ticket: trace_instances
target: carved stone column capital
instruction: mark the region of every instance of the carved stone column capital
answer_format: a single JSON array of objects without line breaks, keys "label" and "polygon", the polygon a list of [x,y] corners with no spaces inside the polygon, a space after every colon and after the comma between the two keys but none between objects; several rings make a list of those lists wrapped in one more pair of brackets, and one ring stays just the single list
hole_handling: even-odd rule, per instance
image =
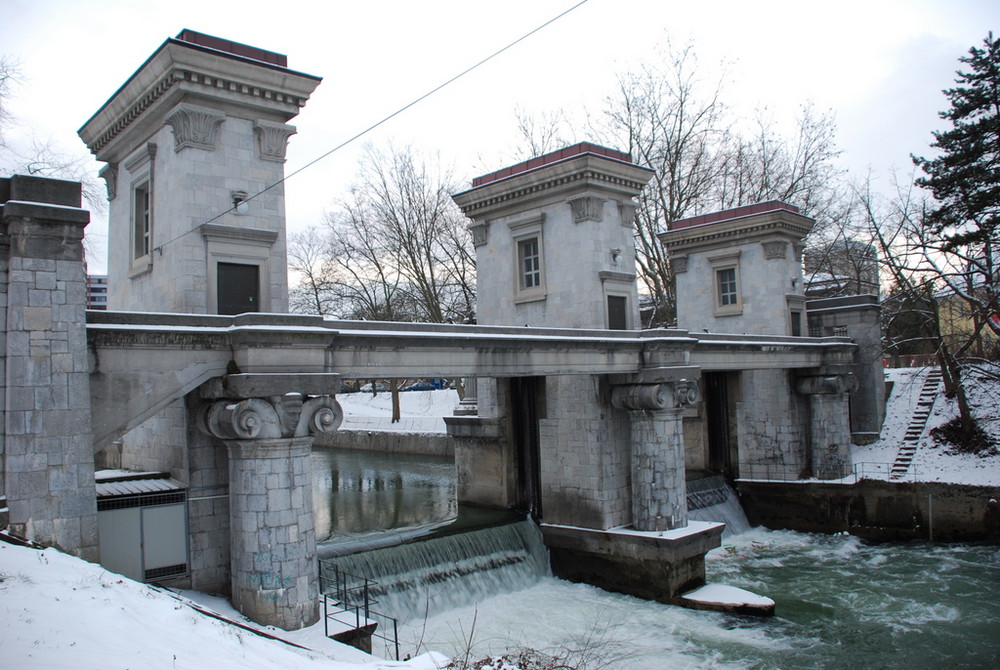
[{"label": "carved stone column capital", "polygon": [[299,437],[334,432],[343,421],[343,412],[338,402],[330,396],[318,396],[306,399],[302,394],[290,393],[283,396],[237,400],[219,400],[205,404],[200,412],[199,427],[207,433],[219,438],[229,440],[271,439]]},{"label": "carved stone column capital", "polygon": [[612,403],[615,408],[634,410],[660,410],[678,408],[695,403],[699,400],[699,391],[697,381],[682,379],[680,380],[655,384],[631,384],[615,386],[612,390]]},{"label": "carved stone column capital", "polygon": [[169,124],[173,129],[175,141],[175,152],[188,147],[193,147],[211,151],[215,149],[218,127],[225,121],[225,116],[213,111],[186,105],[182,105],[174,109],[165,119],[165,123]]},{"label": "carved stone column capital", "polygon": [[603,221],[603,208],[605,200],[594,196],[585,196],[568,201],[572,210],[575,224],[591,220],[599,222]]},{"label": "carved stone column capital", "polygon": [[284,163],[287,147],[288,138],[297,132],[295,127],[287,124],[277,124],[260,121],[255,121],[253,128],[260,159]]}]

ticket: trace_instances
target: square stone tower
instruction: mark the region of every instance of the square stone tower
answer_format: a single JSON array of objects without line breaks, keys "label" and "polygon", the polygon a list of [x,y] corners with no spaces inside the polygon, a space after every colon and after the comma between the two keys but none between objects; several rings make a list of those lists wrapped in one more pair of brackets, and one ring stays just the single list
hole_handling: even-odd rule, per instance
[{"label": "square stone tower", "polygon": [[633,164],[628,154],[589,143],[581,143],[474,179],[471,189],[453,197],[472,222],[471,228],[477,252],[477,317],[480,324],[631,330],[639,328],[633,238],[634,198],[652,176],[652,170]]},{"label": "square stone tower", "polygon": [[669,252],[676,281],[678,326],[694,332],[738,333],[800,336],[805,335],[805,298],[801,256],[804,238],[812,228],[814,220],[800,214],[798,207],[778,201],[770,201],[676,221],[659,238]]},{"label": "square stone tower", "polygon": [[287,283],[283,181],[286,144],[296,128],[287,124],[305,104],[321,78],[288,70],[286,56],[187,30],[163,43],[78,132],[98,160],[108,163],[101,173],[107,183],[109,202],[109,309],[232,314],[250,311],[287,312]]},{"label": "square stone tower", "polygon": [[[652,176],[652,170],[633,164],[628,154],[588,143],[582,143],[476,178],[471,189],[453,197],[469,219],[477,254],[478,320],[480,324],[560,328],[630,330],[638,328],[632,231],[635,209],[633,200]],[[605,529],[631,522],[631,500],[628,494],[630,429],[626,411],[612,408],[610,387],[605,377],[574,374],[570,368],[565,375],[482,380],[478,387],[479,425],[498,419],[499,453],[514,445],[504,462],[517,465],[515,496],[480,501],[497,506],[512,504],[549,522]],[[484,452],[455,445],[461,487],[463,463],[482,469]]]}]

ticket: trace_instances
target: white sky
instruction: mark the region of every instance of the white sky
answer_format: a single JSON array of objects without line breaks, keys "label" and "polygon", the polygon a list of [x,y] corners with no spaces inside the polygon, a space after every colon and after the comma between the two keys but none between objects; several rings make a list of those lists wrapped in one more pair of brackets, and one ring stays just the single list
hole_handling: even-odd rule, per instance
[{"label": "white sky", "polygon": [[[779,120],[792,120],[804,101],[835,111],[845,163],[860,174],[870,167],[883,176],[895,167],[910,171],[909,153],[926,154],[932,130],[944,127],[936,113],[948,105],[940,90],[951,85],[959,57],[993,30],[1000,32],[1000,4],[987,0],[844,0],[838,3],[729,0],[678,2],[671,0],[591,0],[559,21],[352,145],[290,180],[286,187],[289,231],[315,224],[352,182],[363,141],[409,145],[433,154],[464,180],[507,165],[516,140],[514,108],[543,112],[560,108],[598,113],[618,74],[654,57],[666,39],[694,44],[705,79],[715,79],[715,64],[728,61],[729,82],[723,100],[748,115],[764,107]],[[577,0],[507,0],[489,3],[472,0],[257,1],[0,0],[0,53],[19,59],[25,80],[11,106],[20,124],[65,150],[86,153],[76,131],[164,40],[186,28],[286,54],[290,68],[325,78],[294,124],[298,129],[289,146],[286,174],[291,172],[572,5]],[[93,236],[104,238],[103,221],[94,221]],[[100,271],[105,260],[91,257],[93,271]],[[581,132],[573,140],[591,139]]]}]

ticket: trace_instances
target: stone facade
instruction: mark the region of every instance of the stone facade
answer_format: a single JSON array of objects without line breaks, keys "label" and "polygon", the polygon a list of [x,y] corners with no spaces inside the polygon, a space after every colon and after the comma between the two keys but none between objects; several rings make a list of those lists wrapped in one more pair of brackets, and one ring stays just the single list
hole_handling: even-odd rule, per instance
[{"label": "stone facade", "polygon": [[805,297],[801,263],[802,241],[814,224],[813,220],[800,214],[795,206],[773,201],[677,221],[659,238],[669,252],[676,279],[678,325],[695,332],[795,335],[805,335]]},{"label": "stone facade", "polygon": [[882,336],[878,296],[866,294],[813,300],[807,301],[807,311],[810,335],[823,337],[846,336],[859,345],[857,357],[852,369],[857,382],[857,388],[850,396],[850,425],[852,440],[858,444],[867,444],[877,439],[884,419],[886,394],[885,377],[882,365]]},{"label": "stone facade", "polygon": [[[639,323],[632,235],[635,207],[633,199],[651,177],[651,171],[633,164],[627,154],[588,143],[583,143],[475,179],[472,189],[453,197],[469,218],[477,254],[477,314],[479,323],[584,329],[635,329]],[[628,421],[625,412],[610,406],[610,387],[604,378],[583,376],[547,376],[537,399],[538,478],[541,486],[534,504],[547,521],[603,529],[631,522],[631,504],[628,491]],[[478,387],[479,417],[509,420],[513,413],[511,387],[505,380],[494,383],[483,380]],[[510,426],[512,436],[519,430]]]},{"label": "stone facade", "polygon": [[286,141],[296,130],[286,122],[296,116],[320,80],[288,69],[285,56],[185,30],[176,39],[168,39],[80,130],[80,136],[99,160],[108,164],[101,173],[107,182],[109,199],[109,309],[193,313],[233,313],[217,292],[230,273],[242,268],[256,276],[257,290],[238,311],[288,311],[283,178]]}]

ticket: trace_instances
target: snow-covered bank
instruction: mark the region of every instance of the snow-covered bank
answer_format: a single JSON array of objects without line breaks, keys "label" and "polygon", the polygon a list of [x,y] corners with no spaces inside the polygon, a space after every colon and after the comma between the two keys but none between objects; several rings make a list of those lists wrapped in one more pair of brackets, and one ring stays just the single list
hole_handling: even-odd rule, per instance
[{"label": "snow-covered bank", "polygon": [[[989,486],[1000,486],[1000,454],[982,457],[969,454],[955,453],[948,446],[937,443],[929,432],[934,428],[943,425],[958,415],[955,400],[946,398],[942,392],[935,401],[909,470],[901,481],[935,482]],[[867,464],[883,465],[893,463],[913,414],[928,368],[887,369],[887,380],[894,384],[887,402],[886,416],[879,439],[870,445],[853,447],[854,464]],[[966,387],[974,413],[987,433],[995,437],[1000,436],[1000,384],[981,376],[970,375],[966,382]]]},{"label": "snow-covered bank", "polygon": [[[325,670],[370,670],[396,668],[434,670],[447,662],[440,654],[426,654],[408,662],[381,661],[352,648],[324,638],[322,622],[292,634],[269,627],[266,631],[308,650],[261,637],[196,611],[174,596],[52,549],[36,550],[0,542],[0,611],[4,613],[0,637],[0,665],[5,668],[104,670],[139,668],[146,670],[202,670],[295,668]],[[226,601],[198,598],[211,609],[228,609]],[[238,617],[230,608],[222,614]]]},{"label": "snow-covered bank", "polygon": [[412,391],[399,393],[400,403],[400,421],[391,422],[392,404],[391,392],[381,391],[374,395],[370,392],[360,392],[344,394],[338,394],[337,399],[344,411],[344,420],[341,430],[366,430],[413,433],[438,433],[443,434],[447,431],[442,417],[453,415],[453,411],[460,401],[457,391],[452,389],[430,391]]}]

